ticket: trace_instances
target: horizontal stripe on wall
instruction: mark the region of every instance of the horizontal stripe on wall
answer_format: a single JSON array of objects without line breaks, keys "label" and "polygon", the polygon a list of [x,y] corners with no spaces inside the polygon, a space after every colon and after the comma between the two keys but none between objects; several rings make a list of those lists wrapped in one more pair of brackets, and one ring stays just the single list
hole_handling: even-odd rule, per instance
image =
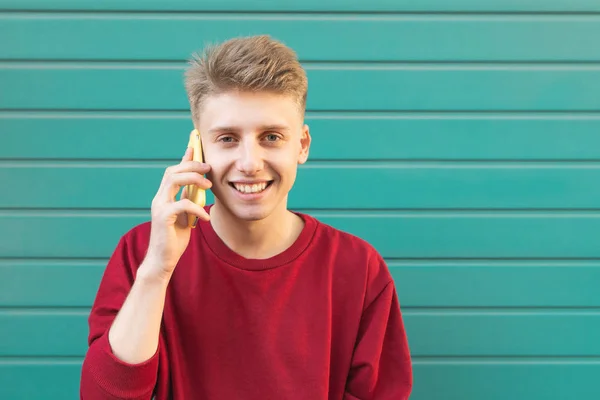
[{"label": "horizontal stripe on wall", "polygon": [[[593,65],[572,65],[550,66],[528,65],[422,65],[416,64],[398,65],[344,64],[308,64],[309,90],[307,108],[313,110],[391,111],[396,110],[492,110],[496,111],[531,110],[595,111],[600,109],[600,67]],[[12,109],[145,110],[189,110],[189,104],[184,88],[183,67],[175,65],[124,63],[17,63],[1,62],[0,67],[0,87],[4,88],[0,100],[0,108],[8,110]]]},{"label": "horizontal stripe on wall", "polygon": [[[522,163],[413,163],[409,162],[369,163],[337,163],[311,162],[300,166],[294,186],[289,194],[288,207],[296,209],[489,209],[525,209],[596,208],[600,202],[600,164]],[[11,189],[0,200],[0,208],[135,208],[148,208],[160,185],[167,167],[179,162],[81,162],[75,163],[53,162],[2,162],[0,166],[0,180]],[[261,175],[273,180],[278,172],[266,167]],[[24,196],[34,182],[39,196]],[[206,151],[206,161],[210,164],[212,155]],[[180,142],[185,143],[182,134]]]},{"label": "horizontal stripe on wall", "polygon": [[[403,318],[411,347],[411,355],[415,357],[462,356],[600,356],[600,319],[597,312],[572,311],[532,312],[513,311],[509,312],[456,312],[438,311],[424,312],[403,310]],[[0,357],[35,356],[83,356],[87,348],[88,320],[89,310],[10,310],[0,310],[0,323],[3,339],[0,343]]]},{"label": "horizontal stripe on wall", "polygon": [[457,0],[450,2],[443,0],[422,0],[418,2],[407,0],[373,0],[369,2],[358,0],[308,0],[301,2],[283,2],[276,0],[265,0],[250,3],[243,0],[204,0],[200,2],[192,0],[171,0],[167,2],[152,0],[147,0],[142,3],[134,0],[106,0],[99,2],[92,0],[54,0],[50,3],[43,0],[0,0],[0,9],[11,10],[138,10],[150,11],[154,10],[177,11],[220,11],[224,10],[253,12],[258,11],[283,11],[287,12],[308,11],[376,12],[429,12],[459,12],[463,11],[474,12],[575,12],[600,11],[600,5],[594,0],[495,0],[487,1]]},{"label": "horizontal stripe on wall", "polygon": [[[371,113],[309,113],[304,121],[309,125],[312,138],[309,160],[516,160],[600,160],[600,114],[496,113],[399,113],[393,114]],[[176,163],[187,143],[188,134],[193,126],[188,112],[96,112],[0,112],[1,137],[0,159],[60,159],[115,160],[122,159],[155,160],[168,159]]]},{"label": "horizontal stripe on wall", "polygon": [[[487,307],[497,308],[530,307],[555,307],[562,308],[585,307],[600,307],[597,284],[600,280],[600,261],[484,261],[393,261],[386,261],[395,281],[402,309],[463,307],[483,310]],[[5,259],[0,261],[0,307],[91,307],[108,260],[80,260],[74,259],[52,260],[15,260]]]},{"label": "horizontal stripe on wall", "polygon": [[[360,237],[369,242],[386,258],[600,258],[600,217],[600,213],[590,212],[445,212],[415,212],[357,211],[335,212],[308,212],[325,223]],[[57,258],[105,258],[110,256],[120,237],[135,225],[150,220],[149,211],[57,211],[0,211],[0,225],[6,234],[0,244],[0,257]]]},{"label": "horizontal stripe on wall", "polygon": [[0,59],[173,60],[185,60],[208,43],[220,42],[233,37],[263,34],[267,33],[294,49],[302,61],[449,61],[600,61],[600,49],[591,38],[600,36],[600,16],[524,16],[502,15],[495,16],[433,15],[365,15],[348,17],[344,15],[234,14],[125,14],[94,14],[0,14],[0,27],[5,36],[12,38],[0,50]]},{"label": "horizontal stripe on wall", "polygon": [[[534,361],[476,360],[465,362],[414,362],[414,389],[410,400],[425,400],[438,399],[442,393],[445,400],[483,399],[490,400],[529,400],[538,398],[546,400],[583,399],[592,399],[600,397],[600,386],[590,384],[600,373],[600,361],[556,361],[540,360]],[[17,360],[4,363],[0,361],[0,397],[8,399],[73,399],[79,397],[79,385],[81,361],[37,361]]]}]

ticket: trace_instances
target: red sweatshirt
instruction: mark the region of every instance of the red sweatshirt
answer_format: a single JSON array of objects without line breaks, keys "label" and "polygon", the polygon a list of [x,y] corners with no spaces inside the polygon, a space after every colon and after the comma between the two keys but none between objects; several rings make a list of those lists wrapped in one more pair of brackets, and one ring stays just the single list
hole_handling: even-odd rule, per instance
[{"label": "red sweatshirt", "polygon": [[89,349],[83,364],[80,391],[83,400],[128,399],[184,400],[202,399],[219,400],[320,400],[324,399],[355,400],[407,400],[412,389],[412,370],[408,344],[393,280],[384,261],[375,249],[363,240],[327,225],[306,214],[298,213],[306,223],[295,244],[282,253],[265,260],[246,259],[231,250],[219,238],[208,222],[199,222],[168,286],[158,348],[154,356],[145,362],[133,365],[123,362],[112,353],[108,340],[108,329],[131,288],[149,241],[150,222],[141,223],[123,235],[109,261],[89,317]]}]

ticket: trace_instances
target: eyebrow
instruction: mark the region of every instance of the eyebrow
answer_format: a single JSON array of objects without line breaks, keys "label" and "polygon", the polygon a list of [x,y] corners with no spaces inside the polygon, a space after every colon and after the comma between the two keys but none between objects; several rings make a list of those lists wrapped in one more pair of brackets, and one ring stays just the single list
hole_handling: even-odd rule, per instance
[{"label": "eyebrow", "polygon": [[[239,131],[239,128],[234,126],[223,126],[221,127],[217,127],[213,128],[208,131],[209,133],[232,132]],[[289,131],[289,128],[284,125],[271,124],[267,125],[263,125],[259,126],[260,131],[261,130],[274,130]]]},{"label": "eyebrow", "polygon": [[260,129],[263,130],[281,130],[286,131],[290,129],[286,126],[284,125],[280,125],[274,124],[272,125],[266,125],[260,126]]}]

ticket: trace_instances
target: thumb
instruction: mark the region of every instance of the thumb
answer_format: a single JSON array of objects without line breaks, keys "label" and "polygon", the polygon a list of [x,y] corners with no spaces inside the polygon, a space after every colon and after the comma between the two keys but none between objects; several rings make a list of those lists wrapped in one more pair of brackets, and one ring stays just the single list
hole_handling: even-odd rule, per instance
[{"label": "thumb", "polygon": [[[189,215],[187,211],[183,211],[179,213],[178,214],[176,220],[176,225],[177,225],[182,228],[188,228]],[[188,195],[187,186],[184,185],[180,197],[179,201],[180,200],[188,199]]]},{"label": "thumb", "polygon": [[187,199],[188,197],[187,185],[184,185],[180,197],[179,201],[180,200]]},{"label": "thumb", "polygon": [[[187,228],[188,224],[188,216],[187,212],[183,211],[179,213],[178,214],[176,220],[176,225],[182,228]],[[187,186],[183,186],[183,189],[180,196],[179,200],[188,199]]]}]

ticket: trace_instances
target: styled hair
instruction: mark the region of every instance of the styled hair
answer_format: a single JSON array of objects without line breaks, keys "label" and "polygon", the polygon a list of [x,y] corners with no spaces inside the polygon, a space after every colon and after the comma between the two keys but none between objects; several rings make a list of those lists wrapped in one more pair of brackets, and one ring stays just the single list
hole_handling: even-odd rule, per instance
[{"label": "styled hair", "polygon": [[247,92],[257,92],[262,91],[291,96],[296,102],[303,117],[305,112],[308,84],[306,74],[297,57],[295,51],[278,41],[273,39],[268,35],[253,36],[232,38],[218,45],[210,44],[205,47],[202,54],[194,53],[189,61],[189,67],[185,73],[185,87],[190,105],[193,120],[198,124],[200,111],[207,97],[213,95],[232,91]]}]

